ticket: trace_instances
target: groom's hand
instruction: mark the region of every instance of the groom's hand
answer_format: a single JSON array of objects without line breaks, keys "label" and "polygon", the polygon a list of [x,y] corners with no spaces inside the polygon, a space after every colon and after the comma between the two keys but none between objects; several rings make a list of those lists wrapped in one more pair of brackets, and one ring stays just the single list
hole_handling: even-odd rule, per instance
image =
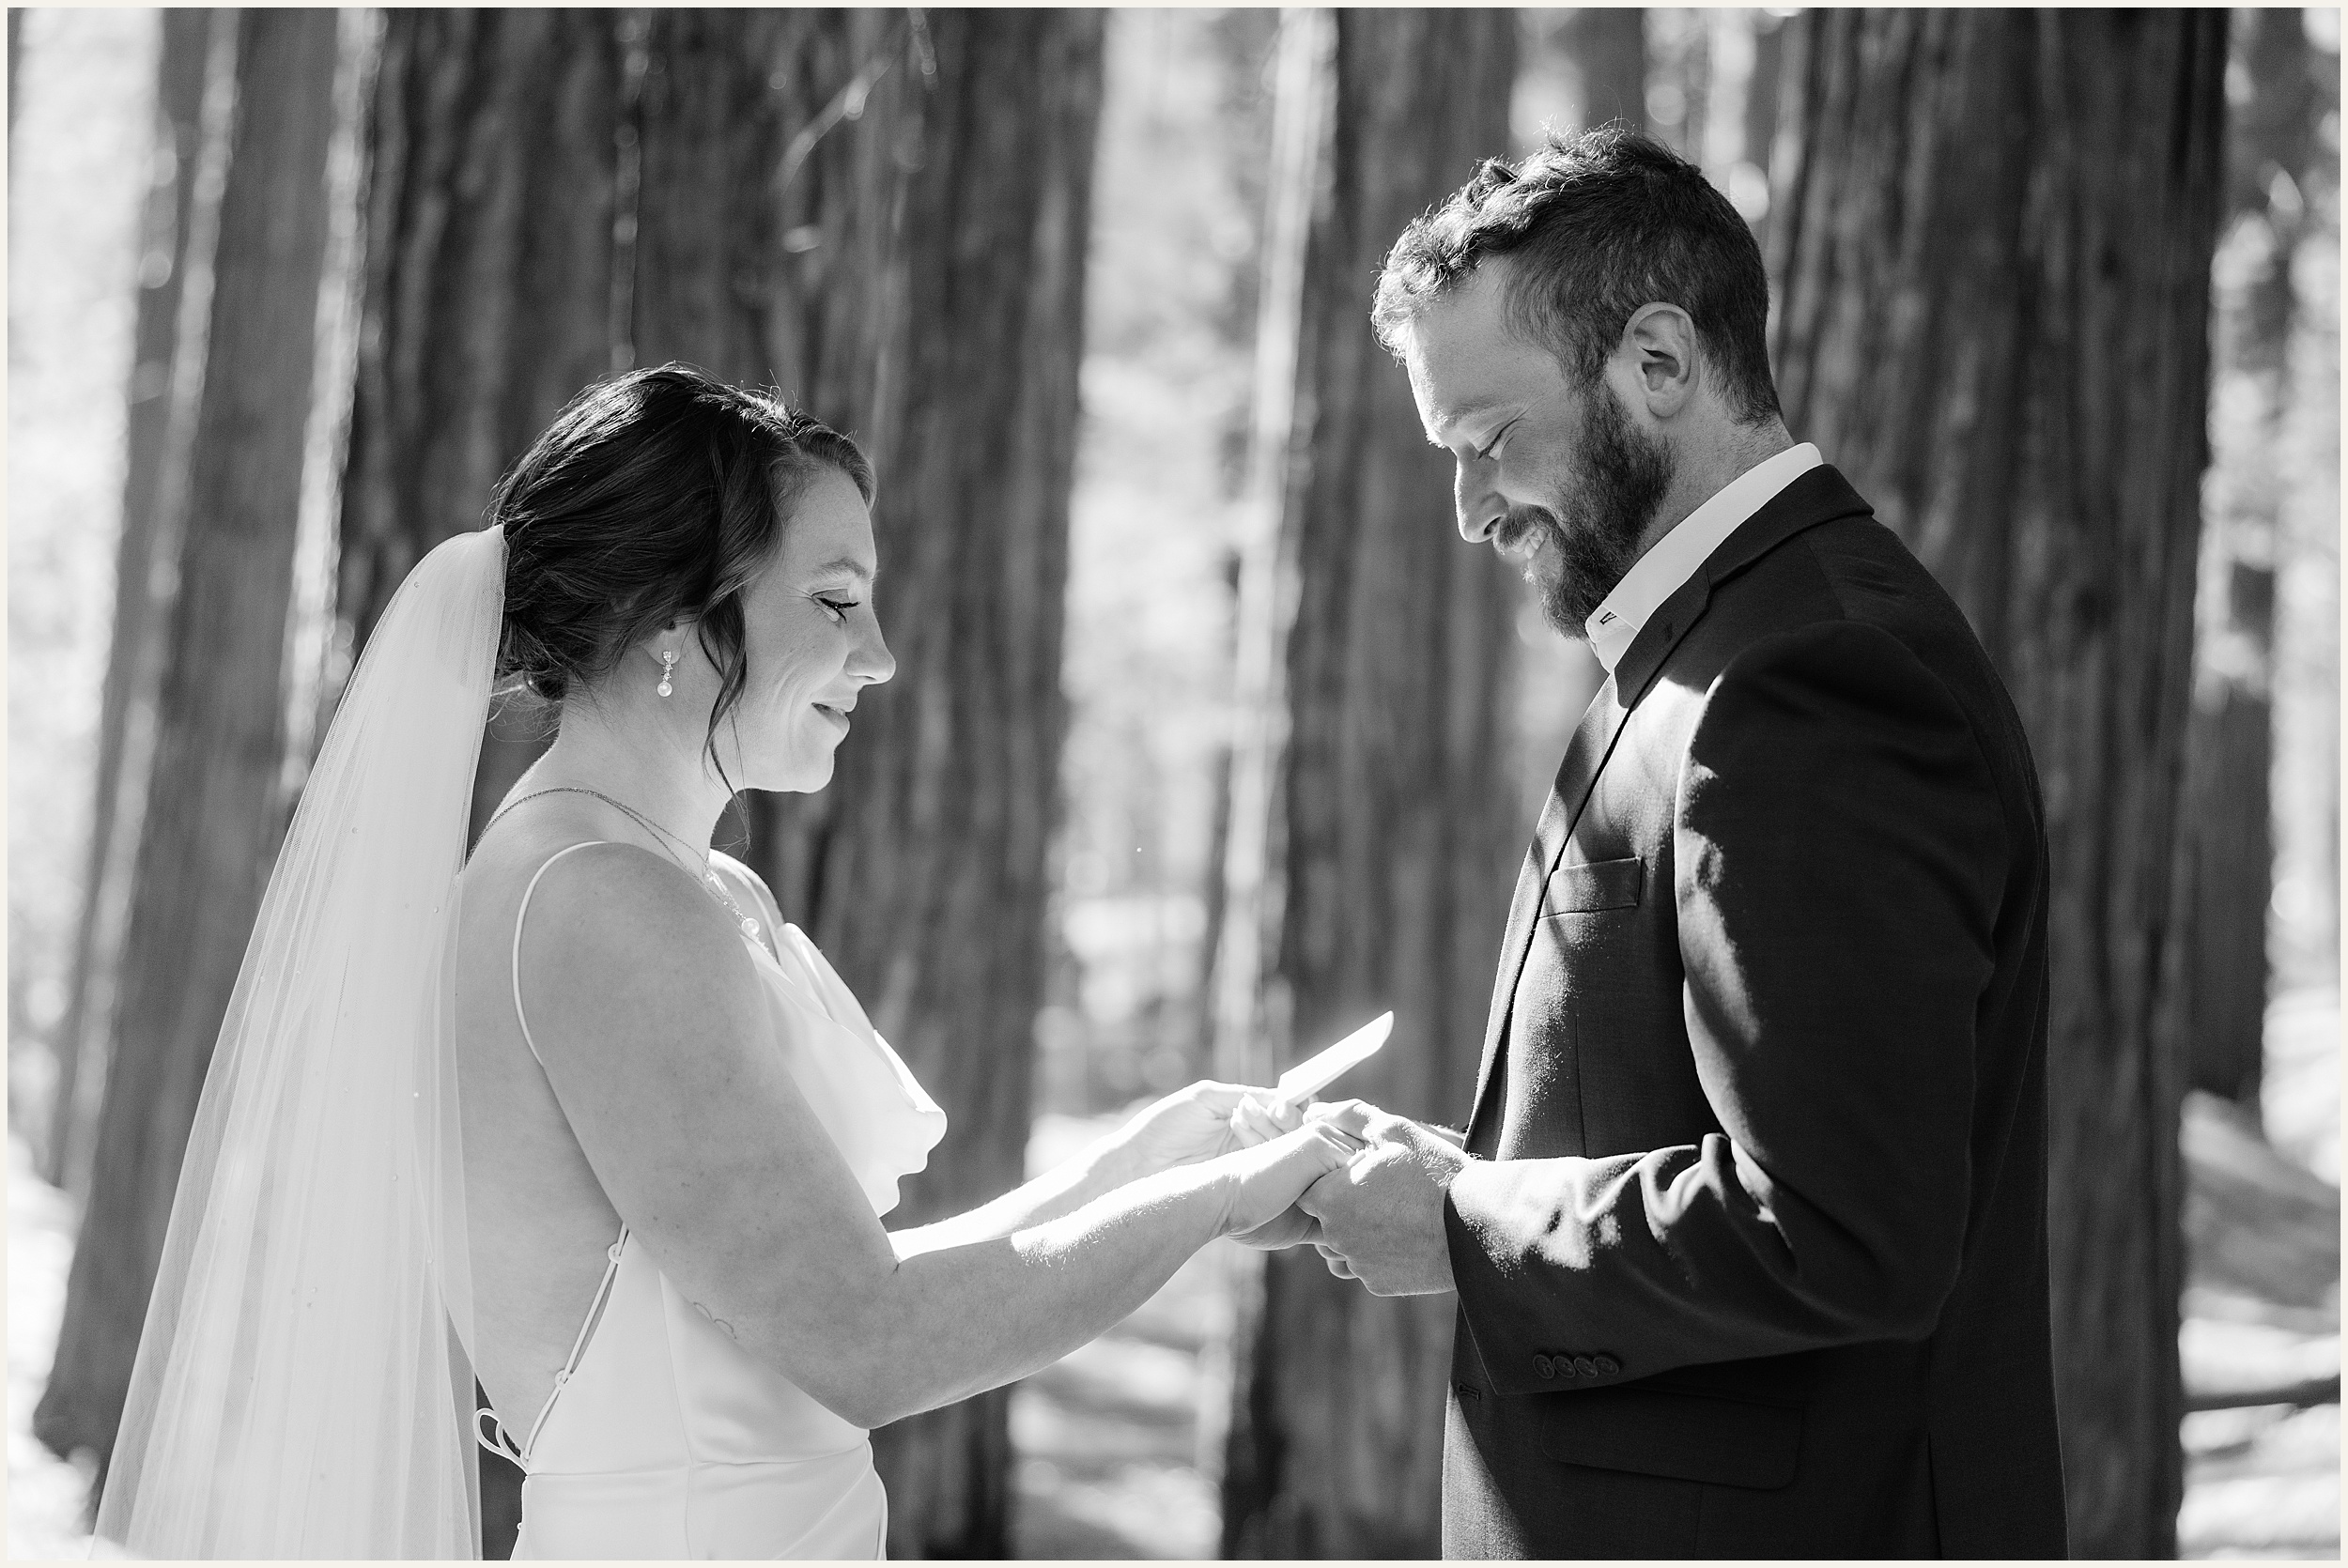
[{"label": "groom's hand", "polygon": [[1297,1207],[1320,1223],[1317,1246],[1334,1275],[1360,1280],[1373,1295],[1393,1296],[1439,1293],[1454,1289],[1444,1220],[1444,1195],[1451,1179],[1468,1158],[1459,1145],[1429,1127],[1354,1102],[1330,1112],[1330,1119],[1373,1145],[1348,1166],[1325,1176],[1304,1194]]}]

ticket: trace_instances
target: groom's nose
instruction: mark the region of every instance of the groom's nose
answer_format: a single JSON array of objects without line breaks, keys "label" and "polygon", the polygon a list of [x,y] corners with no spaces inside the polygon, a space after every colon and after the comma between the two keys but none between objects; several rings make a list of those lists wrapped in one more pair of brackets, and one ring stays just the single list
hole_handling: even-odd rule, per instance
[{"label": "groom's nose", "polygon": [[1455,469],[1455,506],[1459,532],[1470,544],[1482,544],[1490,538],[1508,511],[1507,502],[1474,470],[1476,466],[1460,463]]}]

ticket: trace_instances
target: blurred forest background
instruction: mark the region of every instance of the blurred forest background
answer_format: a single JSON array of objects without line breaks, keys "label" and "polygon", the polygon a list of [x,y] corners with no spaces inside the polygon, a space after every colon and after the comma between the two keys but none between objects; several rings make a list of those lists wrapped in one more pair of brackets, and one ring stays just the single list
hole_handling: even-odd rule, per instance
[{"label": "blurred forest background", "polygon": [[[2057,867],[2052,1132],[2057,1345],[2075,1548],[2083,1556],[2339,1552],[2339,11],[1197,10],[1068,11],[8,11],[9,1555],[71,1554],[113,1432],[195,1095],[275,846],[349,662],[408,565],[481,514],[495,477],[567,395],[598,374],[676,357],[781,389],[873,453],[897,681],[873,694],[828,791],[753,805],[748,853],[954,1118],[904,1220],[983,1199],[1092,1136],[1135,1101],[1205,1074],[1255,1081],[1388,1006],[1400,1031],[1357,1091],[1411,1115],[1461,1115],[1516,858],[1597,672],[1491,557],[1451,534],[1447,476],[1364,317],[1376,263],[1401,224],[1494,155],[1610,118],[1647,127],[1701,165],[1757,230],[1773,272],[1772,348],[1794,435],[1819,442],[1966,606],[2032,726]],[[1303,1260],[1215,1248],[1120,1329],[1027,1383],[879,1433],[896,1556],[1432,1556],[1448,1301],[1375,1301]],[[533,753],[532,715],[494,722],[479,793],[493,802]],[[511,1544],[511,1474],[490,1473],[487,1550]]]}]

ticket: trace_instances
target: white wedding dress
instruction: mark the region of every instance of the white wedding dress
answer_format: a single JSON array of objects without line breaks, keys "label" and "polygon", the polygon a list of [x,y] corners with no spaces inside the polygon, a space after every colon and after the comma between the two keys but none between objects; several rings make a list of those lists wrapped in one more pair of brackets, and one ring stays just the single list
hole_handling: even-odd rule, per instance
[{"label": "white wedding dress", "polygon": [[[885,1555],[887,1504],[866,1434],[752,1358],[682,1297],[624,1226],[569,1363],[523,1442],[515,1443],[486,1411],[484,1422],[526,1472],[516,1559],[873,1558]],[[782,925],[775,951],[746,935],[765,986],[773,1041],[878,1216],[896,1207],[899,1178],[922,1168],[947,1120],[873,1025],[845,984],[802,931]],[[516,944],[538,877],[564,850],[540,867],[517,913]]]},{"label": "white wedding dress", "polygon": [[[367,642],[318,754],[271,875],[197,1106],[94,1531],[100,1554],[178,1560],[469,1558],[480,1551],[476,1443],[506,1437],[474,1411],[473,1314],[453,987],[473,784],[502,636],[505,545],[500,527],[448,539],[409,573]],[[553,1395],[515,1444],[526,1474],[517,1557],[875,1557],[885,1549],[886,1501],[865,1434],[754,1360],[677,1295],[639,1242],[622,1231]],[[772,952],[753,941],[772,1040],[877,1215],[895,1207],[899,1178],[922,1168],[946,1122],[806,936],[784,926]]]}]

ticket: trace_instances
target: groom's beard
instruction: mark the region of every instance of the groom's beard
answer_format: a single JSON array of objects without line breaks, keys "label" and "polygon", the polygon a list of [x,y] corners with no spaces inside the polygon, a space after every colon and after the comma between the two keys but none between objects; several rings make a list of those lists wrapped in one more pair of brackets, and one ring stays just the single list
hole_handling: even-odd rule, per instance
[{"label": "groom's beard", "polygon": [[1516,554],[1537,533],[1547,539],[1548,550],[1525,555],[1525,577],[1537,591],[1544,618],[1565,638],[1587,639],[1586,622],[1640,557],[1640,539],[1669,491],[1676,467],[1668,445],[1637,430],[1612,388],[1599,380],[1568,471],[1568,489],[1548,507],[1531,506],[1511,509],[1494,532],[1497,545]]}]

